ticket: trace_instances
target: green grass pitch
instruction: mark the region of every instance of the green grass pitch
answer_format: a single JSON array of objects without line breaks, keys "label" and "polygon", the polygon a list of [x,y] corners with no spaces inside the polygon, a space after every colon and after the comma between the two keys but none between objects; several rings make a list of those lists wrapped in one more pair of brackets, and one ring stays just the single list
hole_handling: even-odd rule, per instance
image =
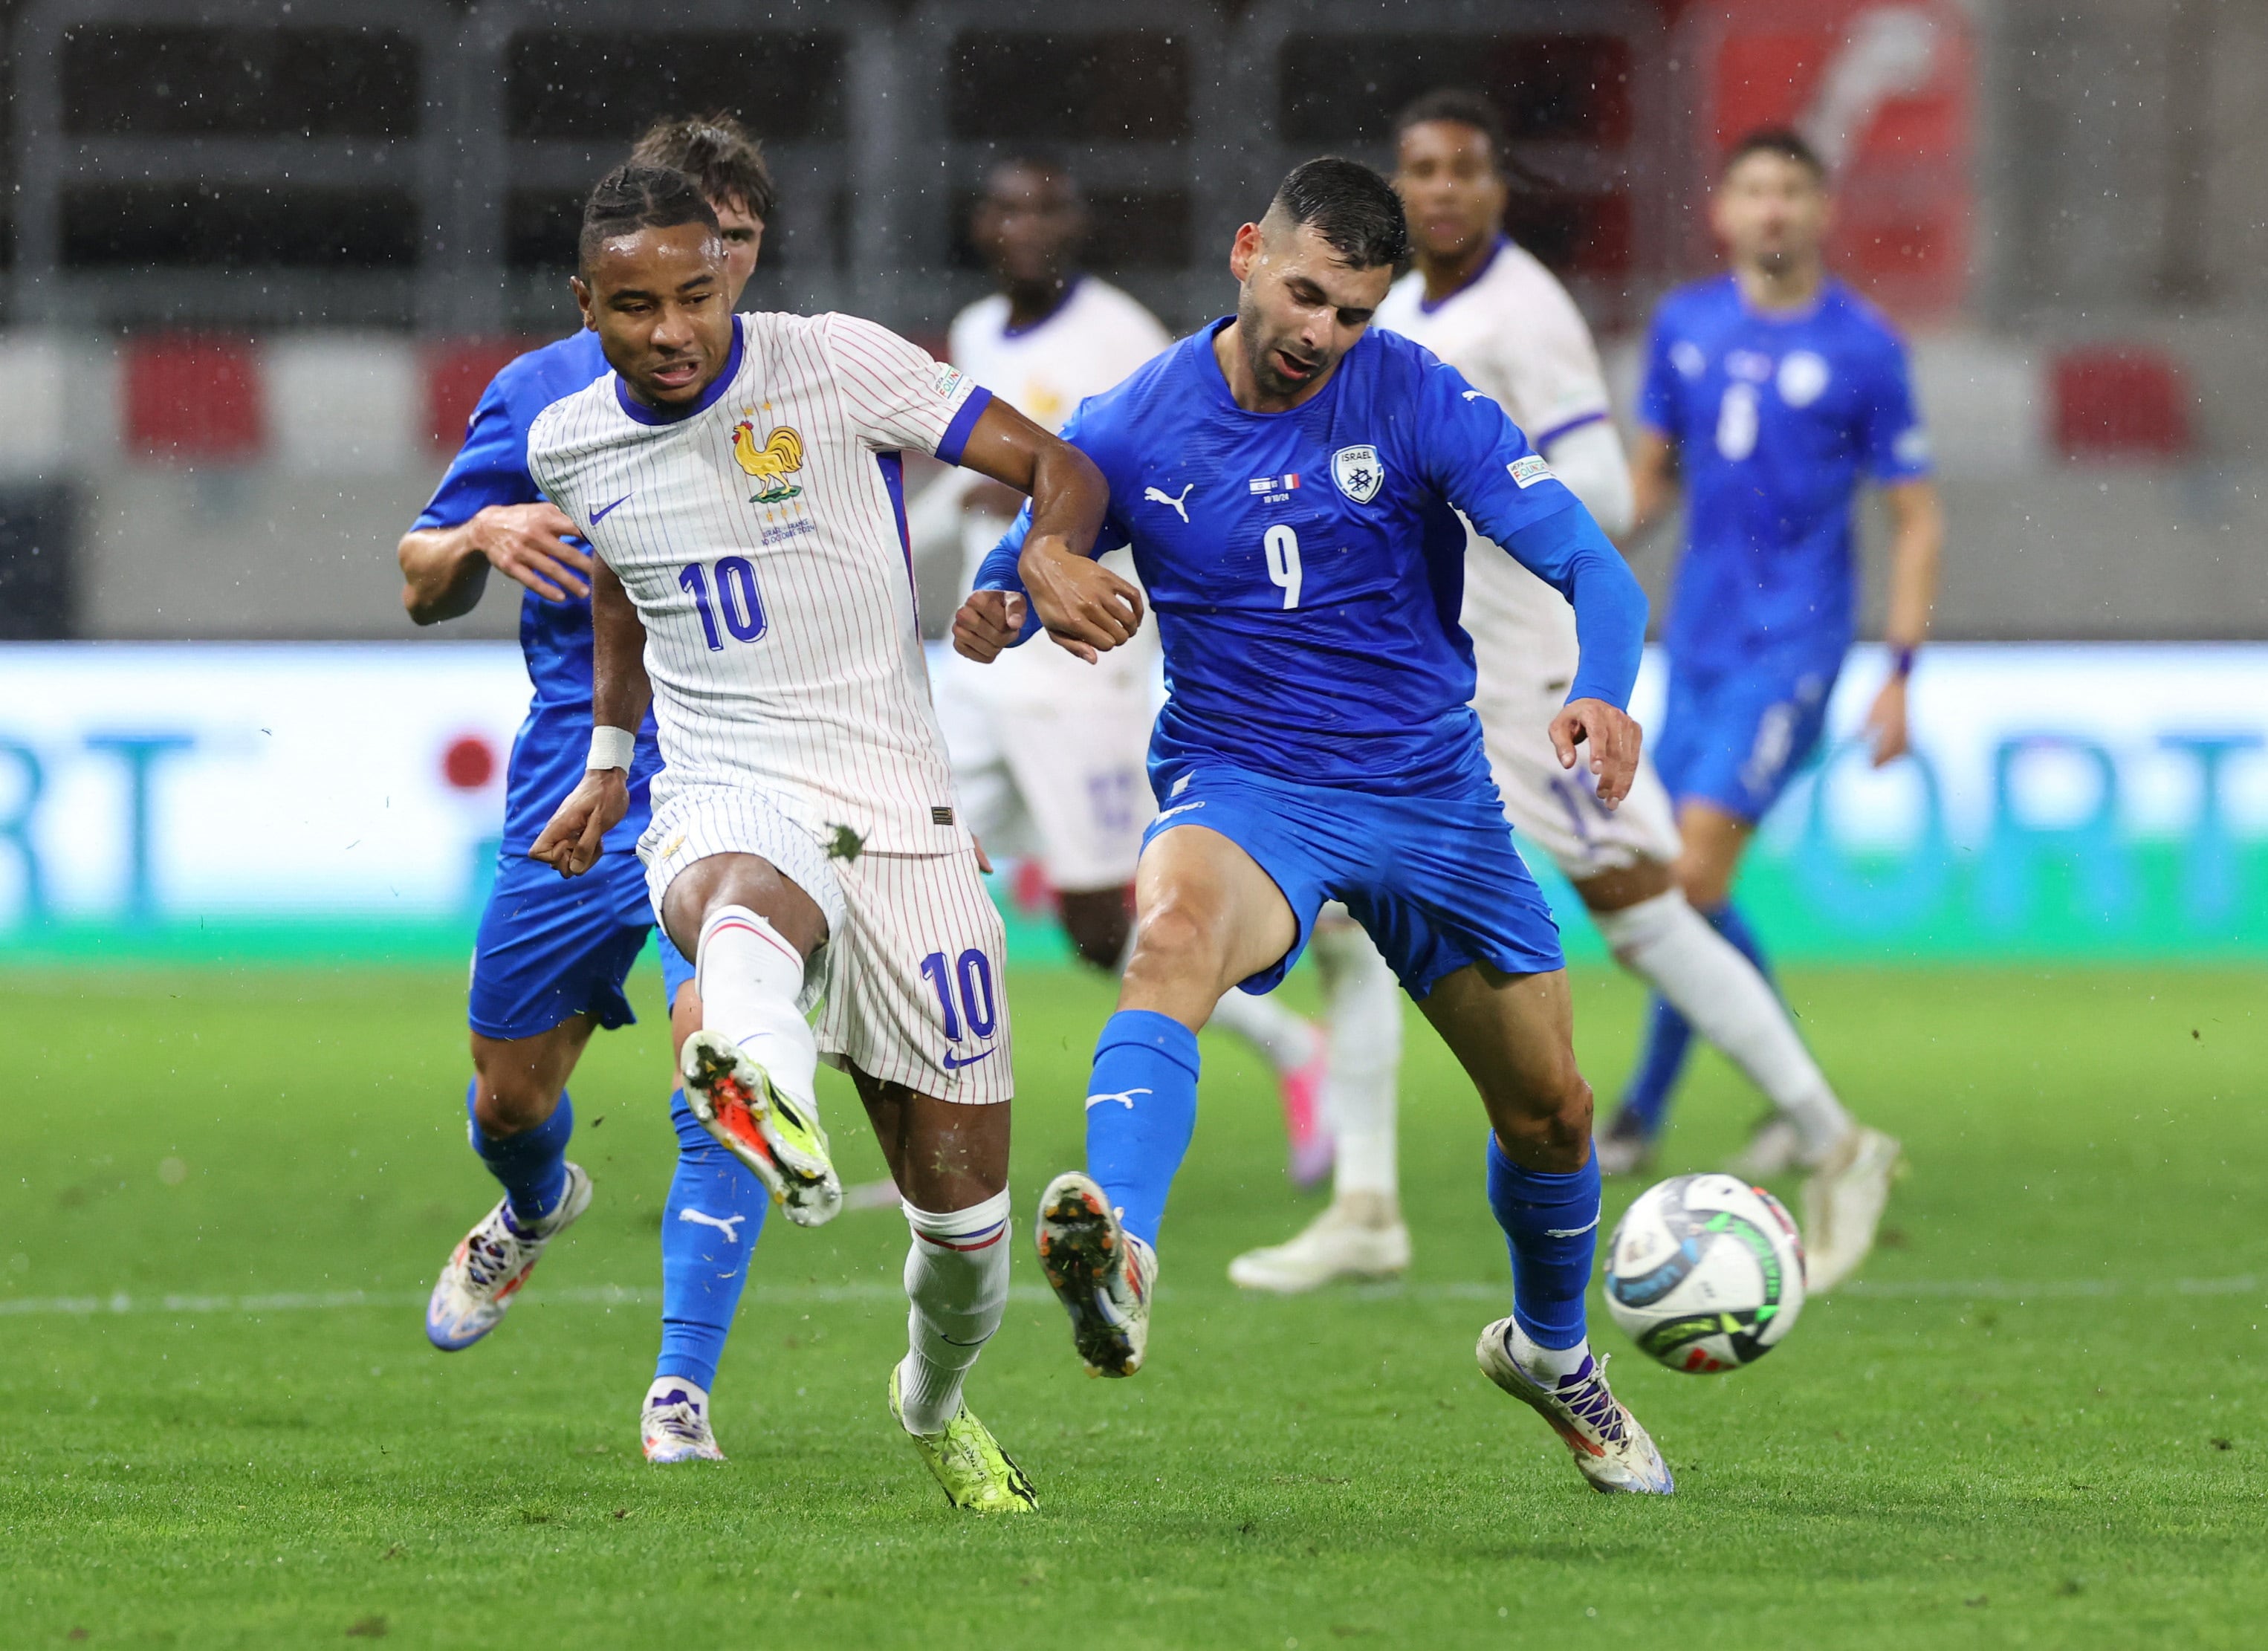
[{"label": "green grass pitch", "polygon": [[[716,1394],[727,1466],[649,1470],[634,1431],[658,1332],[656,1232],[670,1157],[659,1019],[597,1042],[574,1087],[599,1200],[489,1343],[452,1357],[425,1346],[418,1305],[448,1247],[494,1195],[462,1143],[461,974],[265,969],[233,974],[8,973],[0,995],[0,1643],[196,1647],[320,1645],[382,1636],[419,1647],[1013,1647],[2260,1645],[2268,1609],[2268,1235],[2262,975],[2224,971],[1810,972],[1790,984],[1808,1032],[1854,1109],[1904,1137],[1913,1168],[1859,1286],[1815,1304],[1772,1358],[1730,1378],[1686,1378],[1644,1364],[1595,1308],[1594,1334],[1679,1476],[1675,1500],[1605,1499],[1585,1490],[1555,1440],[1476,1372],[1470,1344],[1508,1299],[1506,1260],[1483,1199],[1477,1103],[1415,1017],[1404,1077],[1406,1197],[1419,1256],[1406,1286],[1288,1301],[1241,1297],[1222,1271],[1238,1249],[1285,1236],[1314,1206],[1286,1189],[1273,1108],[1251,1057],[1211,1036],[1199,1138],[1169,1215],[1151,1369],[1126,1384],[1084,1378],[1026,1247],[1008,1323],[976,1374],[974,1403],[1037,1481],[1041,1515],[984,1522],[950,1511],[886,1415],[883,1383],[902,1346],[903,1223],[889,1210],[851,1212],[815,1234],[773,1222]],[[1012,978],[1019,1054],[1018,1228],[1046,1174],[1076,1161],[1086,1054],[1109,999],[1096,980],[1029,969]],[[1697,1068],[1662,1172],[1715,1164],[1756,1112],[1713,1057]],[[1619,978],[1576,977],[1586,1068],[1609,1095],[1628,1058],[1639,999]],[[848,1179],[880,1174],[873,1142],[839,1084],[827,1096]]]}]

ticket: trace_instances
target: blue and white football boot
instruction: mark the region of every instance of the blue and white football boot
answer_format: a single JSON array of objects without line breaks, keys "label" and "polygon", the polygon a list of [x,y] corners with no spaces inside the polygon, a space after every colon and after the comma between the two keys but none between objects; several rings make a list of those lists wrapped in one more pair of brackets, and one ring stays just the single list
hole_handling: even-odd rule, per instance
[{"label": "blue and white football boot", "polygon": [[641,1412],[642,1453],[650,1463],[668,1464],[692,1461],[724,1462],[725,1458],[711,1431],[709,1394],[696,1384],[679,1377],[662,1377],[652,1383]]},{"label": "blue and white football boot", "polygon": [[523,1227],[510,1212],[508,1199],[502,1199],[456,1248],[436,1284],[429,1301],[425,1328],[430,1342],[442,1351],[460,1351],[485,1337],[500,1321],[551,1241],[587,1210],[593,1192],[590,1178],[580,1167],[571,1161],[565,1165],[569,1183],[558,1206],[539,1222]]},{"label": "blue and white football boot", "polygon": [[1513,1322],[1508,1317],[1486,1326],[1479,1339],[1476,1356],[1482,1370],[1497,1386],[1536,1411],[1563,1439],[1585,1479],[1598,1492],[1668,1495],[1674,1491],[1674,1478],[1649,1435],[1610,1391],[1605,1378],[1605,1359],[1587,1352],[1581,1367],[1549,1386],[1528,1373],[1514,1359],[1508,1343]]}]

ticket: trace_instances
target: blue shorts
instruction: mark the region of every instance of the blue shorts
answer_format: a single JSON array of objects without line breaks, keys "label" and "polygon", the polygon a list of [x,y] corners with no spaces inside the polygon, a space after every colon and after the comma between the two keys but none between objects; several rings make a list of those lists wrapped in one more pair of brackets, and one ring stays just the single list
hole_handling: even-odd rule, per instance
[{"label": "blue shorts", "polygon": [[1823,731],[1827,705],[1840,668],[1840,655],[1822,660],[1814,653],[1784,660],[1769,655],[1735,668],[1703,671],[1672,667],[1660,733],[1651,750],[1655,767],[1675,801],[1705,800],[1751,824],[1760,820],[1817,750]]},{"label": "blue shorts", "polygon": [[1469,964],[1484,962],[1511,975],[1550,972],[1565,967],[1557,925],[1536,883],[1514,848],[1500,797],[1486,779],[1458,796],[1386,796],[1291,784],[1209,761],[1157,770],[1161,811],[1145,834],[1145,846],[1160,832],[1186,825],[1205,826],[1236,843],[1270,876],[1289,903],[1298,928],[1292,947],[1275,965],[1240,983],[1247,993],[1263,994],[1278,984],[1303,952],[1320,906],[1336,897],[1364,925],[1410,995],[1423,999],[1441,978]]},{"label": "blue shorts", "polygon": [[[499,854],[497,879],[478,928],[469,991],[468,1021],[475,1032],[508,1041],[539,1035],[580,1013],[592,1013],[605,1029],[634,1023],[636,1018],[622,988],[653,925],[643,868],[633,853],[608,851],[591,872],[571,881],[519,852]],[[669,1001],[691,969],[665,937],[661,945]]]}]

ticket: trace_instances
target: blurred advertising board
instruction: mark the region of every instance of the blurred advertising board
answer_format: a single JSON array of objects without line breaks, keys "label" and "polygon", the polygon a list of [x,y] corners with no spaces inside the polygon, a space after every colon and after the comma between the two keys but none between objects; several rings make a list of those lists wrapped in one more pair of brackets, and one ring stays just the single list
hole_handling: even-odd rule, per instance
[{"label": "blurred advertising board", "polygon": [[[0,648],[0,958],[461,957],[492,871],[506,756],[528,689],[511,645],[406,643],[394,645],[29,645]],[[1878,652],[1855,653],[1831,700],[1830,748],[1764,824],[1740,896],[1777,952],[1787,957],[1874,962],[2008,958],[2268,957],[2268,645],[1944,645],[1927,650],[1911,690],[1916,755],[1874,771],[1856,735],[1884,667]],[[1565,885],[1539,866],[1577,956],[1601,954]],[[1042,925],[1015,924],[1015,946],[1034,959],[1063,954]],[[1660,701],[1660,661],[1653,659],[1635,708],[1644,719]]]}]

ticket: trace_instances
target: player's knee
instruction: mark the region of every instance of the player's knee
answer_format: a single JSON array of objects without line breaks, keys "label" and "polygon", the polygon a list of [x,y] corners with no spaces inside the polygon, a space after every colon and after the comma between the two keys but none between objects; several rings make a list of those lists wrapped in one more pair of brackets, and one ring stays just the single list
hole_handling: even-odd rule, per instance
[{"label": "player's knee", "polygon": [[482,1132],[493,1138],[509,1138],[541,1126],[556,1109],[561,1089],[542,1081],[533,1072],[482,1072],[475,1093],[473,1111]]},{"label": "player's knee", "polygon": [[1138,926],[1128,976],[1145,976],[1154,971],[1183,976],[1215,966],[1219,947],[1210,926],[1183,904],[1167,903],[1144,915]]},{"label": "player's knee", "polygon": [[1522,1161],[1553,1173],[1567,1173],[1581,1168],[1593,1129],[1593,1092],[1577,1067],[1571,1049],[1563,1059],[1524,1076],[1523,1080],[1491,1097],[1490,1109],[1499,1137],[1520,1154]]}]

